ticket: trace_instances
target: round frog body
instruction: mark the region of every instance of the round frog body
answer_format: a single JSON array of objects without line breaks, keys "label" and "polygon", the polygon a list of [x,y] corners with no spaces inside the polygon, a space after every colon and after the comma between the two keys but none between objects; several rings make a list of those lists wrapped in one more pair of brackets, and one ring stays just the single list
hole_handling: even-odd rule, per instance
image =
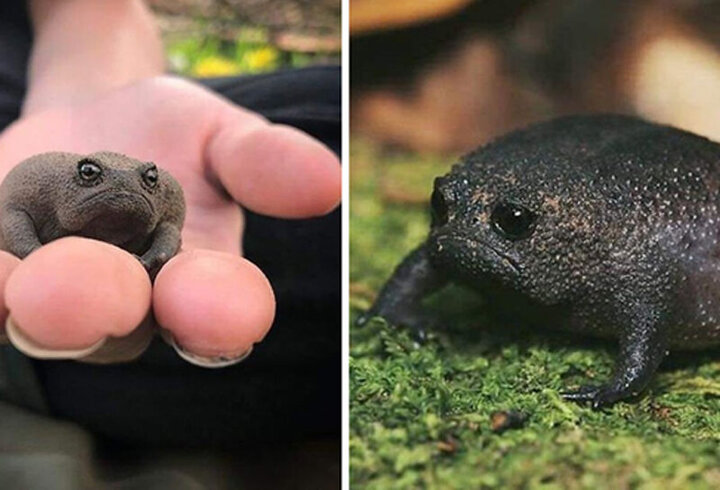
[{"label": "round frog body", "polygon": [[420,300],[452,281],[477,289],[500,316],[522,324],[557,327],[583,333],[619,339],[620,349],[614,373],[608,383],[565,393],[566,398],[591,402],[596,408],[641,393],[670,348],[705,348],[720,343],[720,145],[691,133],[625,116],[598,115],[566,117],[513,132],[467,155],[447,175],[437,178],[431,200],[432,224],[427,240],[400,264],[360,323],[377,314],[398,325],[421,326],[426,318],[419,308]]},{"label": "round frog body", "polygon": [[72,235],[100,240],[116,245],[136,255],[149,273],[154,276],[163,264],[178,252],[181,242],[181,231],[185,214],[185,206],[182,188],[172,176],[152,163],[139,161],[118,153],[100,152],[86,155],[58,152],[37,154],[25,160],[10,171],[0,186],[0,247],[22,259],[44,244],[56,239]]}]

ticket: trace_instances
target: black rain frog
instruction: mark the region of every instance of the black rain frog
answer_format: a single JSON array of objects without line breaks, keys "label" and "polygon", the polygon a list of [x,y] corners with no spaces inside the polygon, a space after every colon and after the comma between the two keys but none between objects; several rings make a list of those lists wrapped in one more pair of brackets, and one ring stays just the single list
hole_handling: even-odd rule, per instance
[{"label": "black rain frog", "polygon": [[153,277],[164,263],[178,252],[181,242],[181,233],[185,212],[185,206],[182,188],[171,175],[150,162],[143,162],[118,153],[102,152],[85,155],[57,152],[37,154],[25,160],[12,169],[0,185],[0,248],[22,258],[48,242],[69,235],[83,236],[108,242],[135,254]]},{"label": "black rain frog", "polygon": [[487,298],[487,304],[504,317],[527,325],[555,327],[619,340],[620,347],[614,373],[607,383],[563,394],[571,400],[590,401],[595,408],[642,393],[670,349],[706,348],[720,342],[720,145],[690,133],[624,116],[598,115],[560,118],[509,134],[464,157],[447,175],[436,179],[431,201],[432,224],[428,239],[400,264],[360,323],[374,316],[383,316],[391,323],[419,327],[425,322],[420,300],[451,282],[469,285]]}]

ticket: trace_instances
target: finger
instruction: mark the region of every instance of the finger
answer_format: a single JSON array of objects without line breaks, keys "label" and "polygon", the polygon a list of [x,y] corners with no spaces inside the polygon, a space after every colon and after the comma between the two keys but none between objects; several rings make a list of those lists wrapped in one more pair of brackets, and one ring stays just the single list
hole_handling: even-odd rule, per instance
[{"label": "finger", "polygon": [[341,171],[337,158],[327,147],[299,130],[286,126],[258,122],[249,127],[245,125],[227,123],[210,140],[207,152],[211,169],[218,177],[222,185],[237,202],[257,213],[286,218],[299,218],[323,215],[335,208],[340,200],[341,184]]},{"label": "finger", "polygon": [[8,279],[15,267],[20,263],[19,259],[11,254],[4,251],[0,251],[0,343],[4,342],[6,336],[4,332],[4,327],[8,314],[5,297],[5,287]]},{"label": "finger", "polygon": [[97,345],[108,337],[122,337],[134,330],[148,313],[151,299],[151,284],[146,271],[134,257],[121,249],[105,243],[77,237],[68,237],[45,245],[30,255],[17,266],[8,279],[5,291],[6,302],[19,342],[50,351],[81,351]]},{"label": "finger", "polygon": [[231,358],[245,353],[256,343],[262,340],[272,324],[275,311],[275,299],[269,283],[260,270],[247,260],[232,254],[198,249],[179,253],[162,268],[155,281],[153,293],[153,307],[158,324],[171,333],[175,341],[185,350],[199,356]]}]

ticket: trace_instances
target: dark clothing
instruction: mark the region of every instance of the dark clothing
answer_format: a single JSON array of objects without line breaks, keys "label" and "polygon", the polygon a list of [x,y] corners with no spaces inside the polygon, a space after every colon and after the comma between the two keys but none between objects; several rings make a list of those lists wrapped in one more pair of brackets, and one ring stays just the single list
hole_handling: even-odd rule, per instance
[{"label": "dark clothing", "polygon": [[20,107],[25,91],[25,84],[27,59],[31,44],[31,32],[25,13],[24,3],[15,1],[2,1],[0,5],[0,128],[4,128],[19,116]]},{"label": "dark clothing", "polygon": [[[127,445],[235,447],[253,441],[288,440],[339,435],[341,406],[340,321],[340,214],[338,210],[325,218],[295,221],[268,218],[247,212],[244,254],[268,275],[277,296],[278,309],[274,327],[246,361],[227,369],[209,370],[186,364],[169,347],[157,340],[137,362],[107,366],[90,365],[69,361],[31,361],[49,414],[79,424],[105,440]],[[313,67],[258,76],[200,81],[237,104],[260,113],[274,122],[292,125],[315,136],[339,154],[340,148],[340,70],[336,67]],[[25,88],[25,70],[32,37],[20,2],[2,2],[0,9],[0,129],[16,119]],[[32,386],[33,380],[13,378],[11,371],[28,360],[8,346],[2,348],[10,368],[5,368],[6,384]],[[0,371],[0,391],[3,375]]]}]

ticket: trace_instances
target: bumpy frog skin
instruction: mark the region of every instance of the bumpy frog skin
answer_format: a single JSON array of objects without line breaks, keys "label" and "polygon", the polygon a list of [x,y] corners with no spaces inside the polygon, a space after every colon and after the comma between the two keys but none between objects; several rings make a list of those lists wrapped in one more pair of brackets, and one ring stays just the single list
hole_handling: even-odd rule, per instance
[{"label": "bumpy frog skin", "polygon": [[0,247],[22,259],[44,244],[62,237],[72,235],[96,239],[111,243],[135,254],[153,277],[164,263],[178,252],[181,242],[181,230],[185,213],[185,207],[182,189],[175,179],[152,163],[139,161],[117,153],[103,152],[87,155],[54,152],[36,155],[22,162],[10,171],[0,186]]},{"label": "bumpy frog skin", "polygon": [[606,384],[563,394],[570,399],[591,402],[595,408],[642,393],[670,348],[688,349],[709,347],[720,343],[720,145],[690,133],[628,117],[603,115],[567,117],[516,131],[468,155],[446,175],[436,179],[432,199],[433,223],[427,240],[400,264],[369,311],[360,320],[361,324],[374,316],[382,316],[392,323],[421,327],[425,317],[419,307],[422,299],[452,281],[471,286],[484,295],[489,306],[508,319],[525,324],[558,327],[578,332],[619,339],[620,348],[613,376]]}]

